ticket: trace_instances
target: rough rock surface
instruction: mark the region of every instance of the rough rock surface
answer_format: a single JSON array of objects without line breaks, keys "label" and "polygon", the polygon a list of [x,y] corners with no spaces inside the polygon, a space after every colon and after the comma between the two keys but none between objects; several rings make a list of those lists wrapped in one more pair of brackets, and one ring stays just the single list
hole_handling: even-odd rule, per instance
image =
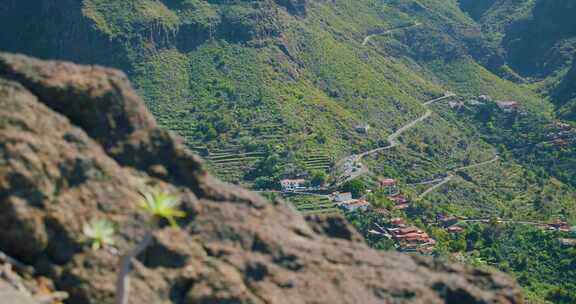
[{"label": "rough rock surface", "polygon": [[[164,227],[155,230],[153,242],[134,264],[130,303],[461,303],[522,303],[521,294],[509,276],[428,259],[375,251],[367,247],[358,234],[344,220],[316,218],[307,221],[282,202],[269,202],[249,191],[219,182],[204,171],[201,160],[186,149],[178,138],[158,128],[122,73],[104,68],[59,62],[45,62],[21,56],[0,54],[0,250],[35,267],[37,272],[52,279],[57,289],[70,292],[69,303],[112,303],[119,254],[131,249],[150,228],[147,217],[137,207],[138,192],[153,186],[178,194],[188,215],[180,221],[181,230]],[[83,244],[82,224],[95,217],[109,219],[119,227],[114,247],[93,252]]]}]

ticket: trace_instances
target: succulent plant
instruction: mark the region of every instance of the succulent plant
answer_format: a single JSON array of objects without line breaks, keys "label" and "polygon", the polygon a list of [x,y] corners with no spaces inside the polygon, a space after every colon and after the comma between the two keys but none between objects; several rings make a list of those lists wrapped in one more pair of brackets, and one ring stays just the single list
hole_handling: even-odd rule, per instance
[{"label": "succulent plant", "polygon": [[153,216],[157,218],[161,218],[165,219],[169,222],[172,227],[177,227],[176,218],[185,217],[186,213],[178,209],[180,202],[177,197],[166,192],[156,189],[149,192],[142,193],[142,198],[140,202],[140,206],[148,213]]},{"label": "succulent plant", "polygon": [[83,233],[89,243],[90,243],[93,250],[97,250],[105,246],[114,244],[114,240],[113,237],[115,233],[115,229],[113,224],[109,221],[105,219],[94,219],[89,222],[83,225]]}]

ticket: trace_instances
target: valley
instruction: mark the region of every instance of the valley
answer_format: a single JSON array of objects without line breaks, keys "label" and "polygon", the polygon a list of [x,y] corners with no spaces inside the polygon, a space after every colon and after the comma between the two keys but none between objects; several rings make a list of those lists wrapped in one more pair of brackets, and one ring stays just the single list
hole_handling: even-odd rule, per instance
[{"label": "valley", "polygon": [[[0,10],[0,50],[37,56],[122,68],[162,128],[179,135],[187,147],[203,158],[208,171],[226,182],[252,189],[273,200],[281,198],[306,217],[342,215],[355,225],[371,246],[378,249],[399,248],[399,236],[385,229],[415,228],[414,242],[435,240],[424,253],[478,266],[498,269],[514,274],[533,303],[569,303],[575,301],[574,247],[559,244],[558,240],[576,238],[573,232],[545,228],[558,221],[576,227],[576,77],[574,7],[569,0],[558,0],[555,7],[544,0],[358,0],[216,1],[194,0],[65,0],[62,5],[34,5],[32,1],[8,0],[5,10]],[[436,219],[456,216],[463,231],[450,232]],[[400,218],[404,226],[391,223]],[[564,276],[565,280],[559,284],[555,278]]]}]

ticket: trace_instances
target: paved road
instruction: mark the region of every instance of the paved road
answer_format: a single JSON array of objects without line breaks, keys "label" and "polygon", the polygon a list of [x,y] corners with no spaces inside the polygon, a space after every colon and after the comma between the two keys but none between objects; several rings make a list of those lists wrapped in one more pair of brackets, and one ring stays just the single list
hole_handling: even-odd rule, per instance
[{"label": "paved road", "polygon": [[445,177],[443,178],[439,178],[431,180],[429,180],[421,182],[407,184],[408,186],[421,185],[434,184],[442,181],[446,178]]},{"label": "paved road", "polygon": [[386,30],[373,34],[367,35],[364,39],[362,43],[362,46],[366,46],[370,41],[373,37],[381,36],[397,31],[403,30],[421,25],[421,23],[420,22],[416,22],[413,24],[408,26],[400,27],[392,29]]},{"label": "paved road", "polygon": [[[531,225],[540,226],[547,225],[547,223],[531,221],[507,220],[509,219],[500,219],[496,222],[503,223],[519,224],[526,225]],[[470,219],[460,220],[457,222],[461,223],[480,222],[486,223],[489,223],[492,219],[488,218],[483,218],[479,219]]]},{"label": "paved road", "polygon": [[418,196],[418,200],[420,200],[424,198],[425,196],[434,191],[445,184],[451,181],[454,177],[454,175],[450,174],[443,179],[437,184],[431,187],[422,193]]},{"label": "paved road", "polygon": [[[446,177],[442,179],[435,179],[430,181],[419,183],[417,184],[428,184],[434,182],[439,181],[439,183],[431,187],[419,195],[418,198],[419,200],[423,198],[428,194],[432,192],[440,187],[445,184],[451,181],[454,177],[453,173],[448,173]],[[495,162],[500,158],[497,154],[495,157],[487,161],[482,162],[458,168],[451,170],[453,172],[463,171],[465,170],[482,166]]]},{"label": "paved road", "polygon": [[447,93],[443,96],[432,100],[430,100],[422,104],[426,105],[426,106],[439,101],[452,97],[456,96],[456,94],[452,92],[445,92]]},{"label": "paved road", "polygon": [[495,157],[490,160],[483,162],[466,166],[454,169],[451,171],[458,172],[456,171],[461,171],[473,168],[482,166],[495,162],[499,159],[499,156],[497,154]]}]

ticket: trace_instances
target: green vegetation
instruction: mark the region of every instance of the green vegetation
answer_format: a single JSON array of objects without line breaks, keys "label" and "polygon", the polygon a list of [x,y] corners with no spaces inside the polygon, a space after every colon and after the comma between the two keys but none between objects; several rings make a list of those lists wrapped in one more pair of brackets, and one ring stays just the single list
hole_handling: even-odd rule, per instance
[{"label": "green vegetation", "polygon": [[177,208],[180,203],[179,200],[176,196],[171,195],[166,192],[159,190],[153,190],[149,192],[142,193],[142,198],[139,204],[141,208],[152,216],[156,219],[164,219],[168,221],[172,227],[178,227],[175,219],[183,217],[187,214]]},{"label": "green vegetation", "polygon": [[[534,299],[565,304],[574,300],[573,285],[555,282],[554,276],[571,283],[576,277],[570,270],[571,249],[558,248],[554,235],[537,231],[498,227],[501,239],[488,240],[488,228],[472,227],[467,235],[449,235],[428,225],[439,213],[471,217],[548,221],[562,217],[576,224],[576,165],[575,134],[555,128],[560,118],[573,125],[576,115],[574,7],[572,0],[464,0],[322,1],[296,8],[287,1],[115,0],[87,0],[62,6],[62,12],[14,1],[14,5],[27,14],[7,15],[0,11],[0,30],[0,40],[6,42],[6,50],[115,66],[124,69],[160,125],[181,135],[188,146],[206,160],[208,169],[226,181],[260,189],[277,189],[280,178],[305,176],[314,187],[334,181],[335,167],[344,157],[388,145],[387,136],[431,109],[433,115],[398,138],[401,145],[361,160],[371,172],[347,183],[342,188],[358,197],[375,188],[377,176],[398,179],[403,194],[414,199],[446,178],[450,178],[408,208],[409,222],[426,229],[440,241],[438,254],[462,253],[470,263],[487,264],[513,273]],[[150,213],[175,225],[175,218],[184,215],[177,207],[177,200],[166,193],[148,193],[141,204]],[[326,196],[285,195],[286,199],[303,214],[329,214],[341,212]],[[346,214],[375,248],[390,249],[392,245],[367,232],[377,223],[382,224],[383,216],[375,212]],[[466,102],[478,99],[478,95],[489,95],[492,99],[517,101],[521,106],[512,113],[500,110],[493,101],[473,106]],[[376,206],[398,216],[398,212],[381,192],[366,196]],[[426,106],[422,103],[442,95],[450,90],[459,96]],[[34,24],[45,19],[45,27],[21,27],[21,23]],[[367,134],[355,131],[358,125],[370,125]],[[363,41],[370,34],[376,34],[363,46]],[[60,35],[71,32],[64,40]]]},{"label": "green vegetation", "polygon": [[351,192],[353,197],[355,198],[359,198],[360,197],[366,192],[367,188],[366,184],[360,180],[356,179],[354,179],[343,184],[342,186],[342,190],[346,192]]},{"label": "green vegetation", "polygon": [[339,214],[340,210],[336,206],[329,198],[321,196],[303,195],[293,195],[287,194],[283,196],[287,200],[294,206],[296,210],[306,215],[319,214]]},{"label": "green vegetation", "polygon": [[105,246],[114,244],[114,239],[115,229],[113,224],[107,220],[103,219],[94,219],[89,222],[84,224],[82,230],[84,236],[92,249],[93,250],[98,250]]},{"label": "green vegetation", "polygon": [[527,295],[534,302],[545,301],[551,303],[574,303],[576,299],[576,287],[574,279],[575,275],[576,247],[566,247],[560,243],[559,238],[566,237],[566,233],[546,231],[536,228],[519,225],[474,225],[469,228],[465,237],[466,243],[465,249],[457,248],[464,253],[465,259],[478,266],[488,265],[513,274],[521,285],[528,291]]}]

